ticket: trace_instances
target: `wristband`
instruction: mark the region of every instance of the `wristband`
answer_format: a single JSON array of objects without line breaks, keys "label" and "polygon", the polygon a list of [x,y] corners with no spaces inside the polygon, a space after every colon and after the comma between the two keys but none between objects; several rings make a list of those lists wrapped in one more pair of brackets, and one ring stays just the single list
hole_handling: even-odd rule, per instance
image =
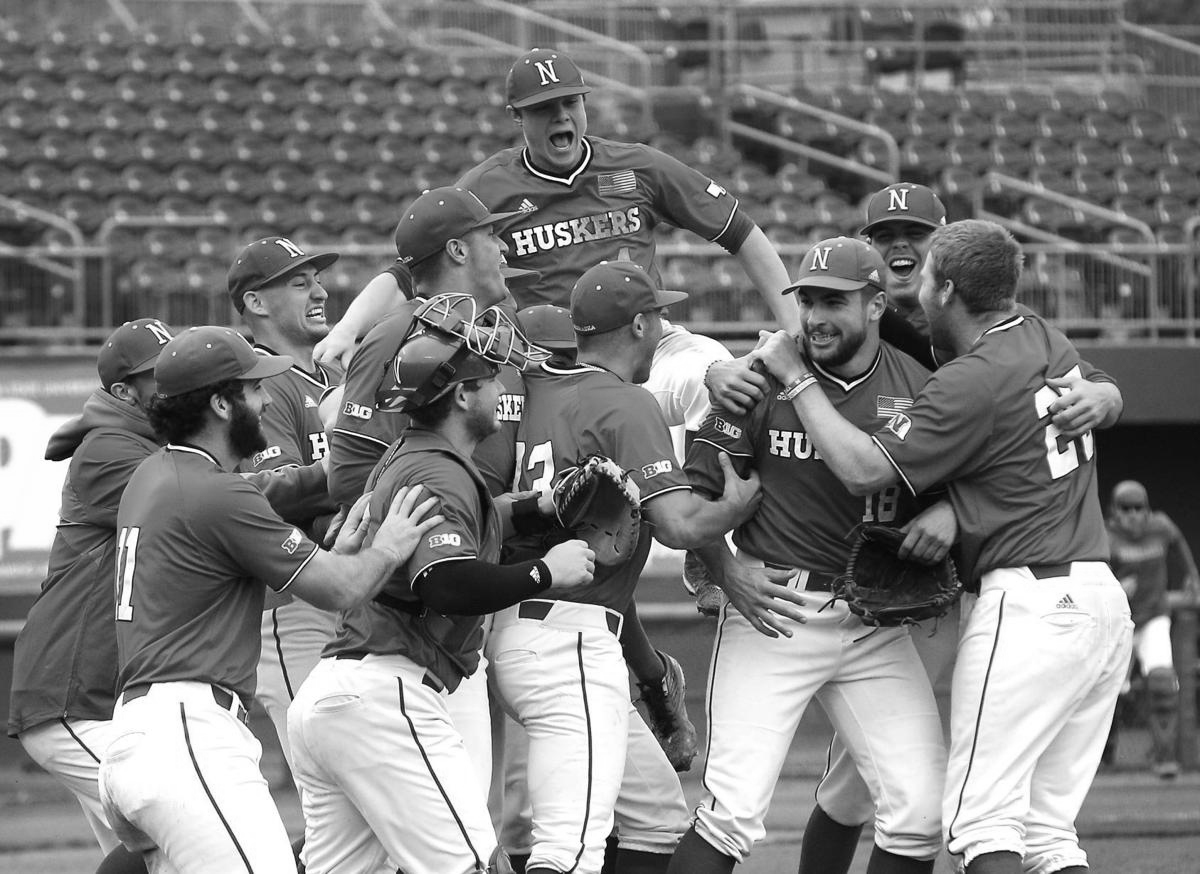
[{"label": "wristband", "polygon": [[782,391],[777,396],[777,400],[786,401],[790,401],[794,399],[804,390],[817,383],[816,377],[811,372],[806,372],[793,381]]},{"label": "wristband", "polygon": [[547,529],[548,519],[539,512],[539,495],[534,495],[519,499],[513,502],[512,509],[512,522],[514,530],[519,534],[538,534]]},{"label": "wristband", "polygon": [[543,560],[535,560],[532,564],[529,573],[529,578],[539,587],[537,592],[543,592],[550,588],[553,582],[552,575],[550,570]]}]

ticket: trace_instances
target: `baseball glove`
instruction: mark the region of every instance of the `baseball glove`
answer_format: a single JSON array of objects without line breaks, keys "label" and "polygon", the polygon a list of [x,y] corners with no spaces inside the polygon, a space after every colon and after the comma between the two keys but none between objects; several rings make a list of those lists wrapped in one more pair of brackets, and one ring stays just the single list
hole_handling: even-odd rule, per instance
[{"label": "baseball glove", "polygon": [[611,459],[597,455],[591,455],[563,473],[553,491],[553,503],[560,523],[577,537],[586,541],[595,554],[596,563],[603,566],[620,564],[630,558],[638,543],[641,519],[639,489],[624,470]]},{"label": "baseball glove", "polygon": [[898,529],[880,525],[863,525],[858,528],[845,573],[836,578],[833,585],[835,599],[845,600],[850,608],[866,625],[886,627],[904,625],[944,615],[961,596],[962,588],[954,563],[948,556],[938,563],[930,564],[899,558],[897,553],[906,535]]},{"label": "baseball glove", "polygon": [[658,684],[638,684],[639,698],[634,701],[635,706],[659,743],[673,768],[678,772],[688,771],[698,751],[697,733],[687,714],[684,698],[685,682],[683,671],[677,660],[665,653],[656,651],[664,665],[665,671],[662,681]]}]

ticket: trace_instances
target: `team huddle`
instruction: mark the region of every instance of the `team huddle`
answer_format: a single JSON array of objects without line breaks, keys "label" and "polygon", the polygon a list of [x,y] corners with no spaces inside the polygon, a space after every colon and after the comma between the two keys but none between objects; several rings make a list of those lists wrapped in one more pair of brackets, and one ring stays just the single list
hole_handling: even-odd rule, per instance
[{"label": "team huddle", "polygon": [[[798,861],[802,874],[848,871],[862,827],[874,821],[871,874],[930,872],[944,847],[969,874],[1086,871],[1073,824],[1099,763],[1133,648],[1129,603],[1113,572],[1097,491],[1093,429],[1117,422],[1121,392],[1056,330],[1015,300],[1022,252],[1007,231],[985,221],[953,221],[928,187],[893,183],[870,197],[861,234],[816,242],[794,275],[724,186],[651,148],[588,137],[584,77],[566,54],[536,48],[514,62],[506,81],[510,112],[526,143],[491,157],[453,184],[424,192],[398,214],[396,262],[372,280],[331,328],[318,273],[337,259],[274,236],[249,243],[230,266],[227,289],[255,343],[226,327],[173,330],[151,317],[118,327],[98,355],[101,387],[51,441],[46,457],[71,461],[47,579],[17,644],[9,733],[75,793],[107,858],[100,871],[261,872],[506,872],[728,873],[764,838],[766,812],[795,731],[810,701],[817,699],[837,731]],[[663,221],[718,243],[741,263],[781,327],[741,358],[665,318],[688,293],[660,288],[652,232]],[[699,610],[716,614],[700,801],[690,810],[678,776],[698,753],[678,661],[654,647],[637,616],[636,588],[653,542],[685,551]],[[873,627],[835,595],[857,527],[878,524],[901,531],[903,558],[930,565],[952,557],[969,594],[938,620]],[[564,524],[561,482],[587,458],[603,460],[635,510],[621,538],[592,536],[604,525]],[[259,766],[261,751],[245,716],[256,698],[271,717],[300,796],[305,838],[293,849]],[[952,669],[950,713],[941,714],[932,687]]]}]

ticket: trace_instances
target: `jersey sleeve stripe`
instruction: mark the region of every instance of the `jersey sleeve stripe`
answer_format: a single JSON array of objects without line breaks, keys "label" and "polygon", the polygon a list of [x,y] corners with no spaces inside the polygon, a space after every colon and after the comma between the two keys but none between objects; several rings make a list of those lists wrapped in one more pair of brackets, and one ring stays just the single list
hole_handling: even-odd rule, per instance
[{"label": "jersey sleeve stripe", "polygon": [[917,491],[909,480],[900,466],[892,457],[886,448],[879,441],[873,434],[870,438],[875,444],[884,454],[912,495],[917,495]]},{"label": "jersey sleeve stripe", "polygon": [[691,485],[676,485],[663,488],[653,492],[647,493],[643,491],[640,498],[641,502],[644,503],[648,500],[671,491],[680,490],[686,490],[691,491]]},{"label": "jersey sleeve stripe", "polygon": [[462,555],[458,556],[452,556],[428,562],[410,577],[414,581],[418,579],[430,569],[435,566],[446,562],[466,560],[478,560],[478,555]]},{"label": "jersey sleeve stripe", "polygon": [[386,448],[390,447],[391,444],[373,437],[359,433],[339,428],[334,428],[333,433],[370,442]]},{"label": "jersey sleeve stripe", "polygon": [[753,458],[752,453],[735,452],[723,446],[705,438],[697,437],[693,439],[693,443],[703,443],[712,447],[717,450],[723,452],[728,455],[733,456],[747,458]]},{"label": "jersey sleeve stripe", "polygon": [[275,591],[282,592],[290,586],[315,555],[321,547],[314,545],[313,549],[305,559],[301,562],[292,575],[285,583],[285,584]]},{"label": "jersey sleeve stripe", "polygon": [[726,222],[719,233],[709,238],[709,242],[714,242],[718,239],[728,230],[739,207],[739,203],[736,197],[733,197],[734,205],[730,212]]}]

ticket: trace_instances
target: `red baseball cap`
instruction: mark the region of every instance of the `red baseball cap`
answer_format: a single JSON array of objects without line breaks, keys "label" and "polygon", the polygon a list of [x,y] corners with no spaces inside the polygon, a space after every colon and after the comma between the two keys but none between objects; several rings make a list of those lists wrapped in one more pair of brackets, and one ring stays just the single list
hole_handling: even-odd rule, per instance
[{"label": "red baseball cap", "polygon": [[613,330],[630,323],[637,314],[662,308],[687,299],[687,292],[660,290],[642,267],[632,261],[604,261],[584,272],[571,291],[570,306],[571,319],[576,334],[591,335]]},{"label": "red baseball cap", "polygon": [[241,251],[228,271],[227,280],[228,290],[238,311],[244,312],[244,293],[265,287],[289,272],[310,263],[319,272],[339,259],[338,253],[307,253],[289,239],[277,236],[271,236],[252,242]]},{"label": "red baseball cap", "polygon": [[126,322],[112,333],[101,348],[97,362],[97,368],[103,388],[108,391],[114,383],[120,382],[133,375],[153,370],[160,353],[173,337],[169,328],[158,319],[144,318]]},{"label": "red baseball cap", "polygon": [[439,253],[450,239],[459,239],[472,230],[494,224],[522,213],[518,211],[492,213],[475,194],[465,189],[452,186],[445,186],[425,191],[404,210],[394,233],[396,248],[401,262],[410,267]]},{"label": "red baseball cap", "polygon": [[255,380],[277,375],[286,371],[292,366],[294,360],[291,356],[265,355],[256,352],[245,338],[232,329],[215,326],[199,326],[180,333],[164,347],[154,369],[158,395],[174,397],[231,379]]},{"label": "red baseball cap", "polygon": [[939,197],[929,188],[923,185],[902,182],[890,185],[876,192],[869,198],[866,210],[866,224],[860,229],[859,234],[869,236],[876,227],[882,224],[895,221],[906,221],[935,228],[946,224],[946,209]]},{"label": "red baseball cap", "polygon": [[509,106],[514,109],[524,108],[563,97],[590,93],[591,88],[585,85],[581,71],[568,56],[551,49],[534,48],[517,59],[509,70],[506,80],[506,92]]},{"label": "red baseball cap", "polygon": [[801,288],[819,288],[840,291],[854,291],[872,287],[880,291],[886,291],[884,278],[886,266],[880,254],[867,242],[840,236],[817,242],[803,258],[797,279],[781,292],[785,294]]},{"label": "red baseball cap", "polygon": [[529,306],[517,312],[516,317],[527,338],[533,343],[547,350],[574,350],[578,347],[570,311],[565,308],[548,304]]}]

